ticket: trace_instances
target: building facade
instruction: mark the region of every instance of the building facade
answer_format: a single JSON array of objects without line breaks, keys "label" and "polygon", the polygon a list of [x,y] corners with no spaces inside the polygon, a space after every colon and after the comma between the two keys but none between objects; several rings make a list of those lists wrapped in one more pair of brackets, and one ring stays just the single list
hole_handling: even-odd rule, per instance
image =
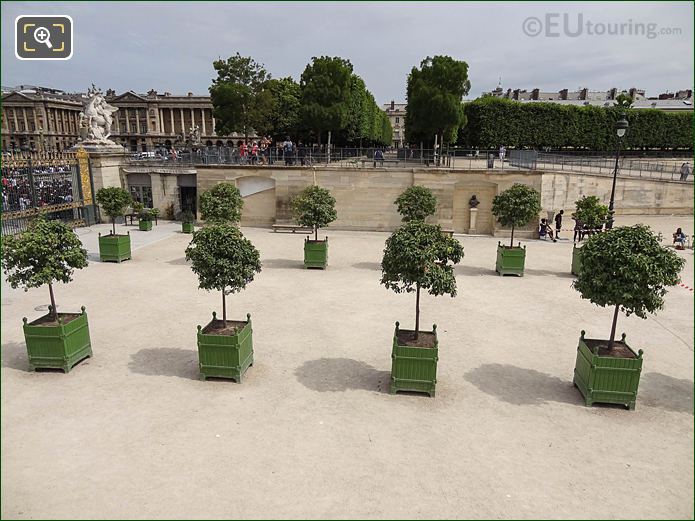
[{"label": "building facade", "polygon": [[[159,94],[154,89],[143,95],[130,91],[118,95],[112,90],[106,90],[105,97],[107,102],[119,109],[114,115],[111,139],[132,152],[167,150],[184,144],[192,129],[197,127],[202,146],[233,146],[241,136],[218,136],[215,131],[215,121],[209,96],[194,95],[190,92],[184,96],[167,93]],[[24,85],[7,89],[3,88],[2,99],[2,151],[15,149],[45,151],[62,151],[75,145],[79,138],[79,123],[83,97],[81,93],[70,94],[54,89]]]},{"label": "building facade", "polygon": [[405,143],[405,118],[407,105],[403,103],[395,103],[395,101],[391,101],[391,102],[382,106],[382,108],[386,113],[389,118],[393,132],[392,137],[392,145],[397,148],[402,148]]}]

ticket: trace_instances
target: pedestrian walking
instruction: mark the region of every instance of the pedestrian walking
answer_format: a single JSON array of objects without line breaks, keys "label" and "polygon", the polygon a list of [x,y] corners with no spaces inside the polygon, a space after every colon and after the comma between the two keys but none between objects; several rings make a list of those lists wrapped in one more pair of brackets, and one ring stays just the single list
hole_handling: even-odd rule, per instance
[{"label": "pedestrian walking", "polygon": [[499,158],[501,162],[505,162],[504,161],[506,154],[506,149],[504,145],[501,145],[499,151]]},{"label": "pedestrian walking", "polygon": [[555,227],[556,231],[555,236],[557,240],[561,237],[559,236],[562,226],[562,221],[564,213],[564,210],[561,209],[558,214],[555,215]]},{"label": "pedestrian walking", "polygon": [[688,176],[691,172],[689,163],[687,162],[686,162],[682,164],[680,171],[680,181],[686,181]]}]

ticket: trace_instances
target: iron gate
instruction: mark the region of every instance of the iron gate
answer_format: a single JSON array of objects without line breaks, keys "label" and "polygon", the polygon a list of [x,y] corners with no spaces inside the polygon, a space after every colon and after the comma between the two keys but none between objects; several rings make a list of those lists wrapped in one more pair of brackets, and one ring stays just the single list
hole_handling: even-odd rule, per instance
[{"label": "iron gate", "polygon": [[60,219],[74,227],[94,224],[97,218],[95,205],[92,197],[93,185],[89,168],[88,154],[80,149],[77,153],[67,152],[44,154],[30,153],[19,153],[3,156],[2,165],[2,236],[20,233],[25,230],[31,220],[40,214],[44,214],[50,219]]}]

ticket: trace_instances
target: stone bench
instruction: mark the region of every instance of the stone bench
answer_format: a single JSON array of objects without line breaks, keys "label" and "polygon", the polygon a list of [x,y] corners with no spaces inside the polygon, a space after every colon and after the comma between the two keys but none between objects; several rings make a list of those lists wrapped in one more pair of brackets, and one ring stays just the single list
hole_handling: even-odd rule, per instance
[{"label": "stone bench", "polygon": [[314,233],[312,229],[300,225],[294,224],[273,224],[272,226],[273,232],[289,232],[294,233],[298,231],[301,233],[309,234]]}]

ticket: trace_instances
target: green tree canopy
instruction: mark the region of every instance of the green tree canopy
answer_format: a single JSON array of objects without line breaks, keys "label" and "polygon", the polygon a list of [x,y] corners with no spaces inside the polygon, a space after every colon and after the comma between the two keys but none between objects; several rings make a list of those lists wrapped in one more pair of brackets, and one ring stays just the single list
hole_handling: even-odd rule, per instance
[{"label": "green tree canopy", "polygon": [[631,108],[631,107],[633,103],[633,99],[631,96],[624,93],[623,93],[616,95],[616,106],[623,108]]},{"label": "green tree canopy", "polygon": [[264,83],[259,97],[264,108],[258,120],[256,130],[261,134],[268,135],[278,141],[284,140],[286,136],[296,136],[299,130],[300,114],[300,86],[290,77],[278,79],[269,79]]},{"label": "green tree canopy", "polygon": [[222,291],[223,309],[223,320],[225,327],[227,318],[226,309],[226,294],[239,292],[252,282],[256,273],[261,272],[260,254],[250,241],[246,239],[238,228],[228,223],[218,223],[205,227],[194,233],[193,238],[185,252],[186,260],[192,261],[191,269],[199,277],[199,289]]},{"label": "green tree canopy", "polygon": [[88,266],[87,253],[77,235],[63,222],[56,220],[48,220],[42,216],[33,220],[26,231],[16,236],[4,236],[2,242],[2,267],[12,288],[22,287],[25,291],[48,284],[51,301],[51,314],[55,319],[57,311],[52,284],[56,282],[67,283],[71,281],[74,270]]},{"label": "green tree canopy", "polygon": [[601,307],[615,306],[609,348],[613,346],[618,313],[620,309],[628,316],[633,313],[642,318],[663,308],[666,288],[679,283],[679,274],[685,264],[685,260],[676,253],[661,246],[657,238],[648,226],[636,225],[629,227],[618,227],[590,237],[579,252],[582,264],[582,268],[578,277],[573,283],[573,287],[580,293],[582,297]]},{"label": "green tree canopy", "polygon": [[381,284],[397,293],[416,291],[416,311],[415,324],[416,340],[419,329],[420,312],[419,308],[420,290],[425,289],[432,295],[436,296],[445,294],[456,295],[456,283],[453,265],[459,263],[463,256],[463,247],[457,240],[442,233],[441,227],[416,220],[404,224],[387,239],[382,262],[382,273]]},{"label": "green tree canopy", "polygon": [[258,63],[250,57],[243,57],[237,52],[236,56],[232,56],[225,60],[215,60],[212,64],[218,75],[209,88],[216,125],[215,131],[220,135],[226,135],[238,132],[243,133],[245,137],[261,122],[265,119],[268,112],[271,108],[268,98],[262,94],[265,83],[270,77],[263,65]]},{"label": "green tree canopy", "polygon": [[201,216],[203,220],[213,223],[229,222],[234,223],[239,222],[241,218],[241,212],[244,202],[238,189],[234,184],[223,182],[216,185],[211,189],[201,194],[199,200]]},{"label": "green tree canopy", "polygon": [[575,202],[576,209],[575,216],[582,224],[587,226],[592,230],[597,230],[602,228],[608,216],[608,206],[601,204],[600,199],[595,196],[585,196]]},{"label": "green tree canopy", "polygon": [[331,57],[312,57],[312,63],[308,64],[301,76],[300,84],[301,98],[301,107],[300,112],[303,126],[315,133],[316,139],[320,144],[322,133],[328,131],[337,132],[346,126],[348,119],[351,82],[353,67],[349,61],[338,57]]},{"label": "green tree canopy", "polygon": [[299,225],[310,227],[314,230],[315,236],[315,240],[318,240],[318,229],[326,226],[337,218],[337,214],[335,208],[335,199],[328,190],[318,186],[309,186],[292,200],[292,207],[295,217]]},{"label": "green tree canopy", "polygon": [[466,121],[462,103],[463,97],[469,92],[468,65],[465,61],[456,60],[448,56],[428,57],[421,62],[420,68],[413,67],[407,79],[407,110],[405,120],[406,138],[410,143],[424,142],[430,145],[437,134],[440,143],[455,141],[460,127],[464,126]]},{"label": "green tree canopy", "polygon": [[437,200],[432,191],[428,188],[416,185],[408,188],[395,200],[394,204],[396,204],[403,221],[406,222],[418,220],[423,221],[429,216],[433,215],[436,210]]},{"label": "green tree canopy", "polygon": [[126,208],[134,203],[132,197],[125,189],[118,187],[105,187],[98,190],[96,194],[96,202],[102,207],[104,211],[112,220],[112,233],[116,235],[115,226],[115,221],[117,217],[124,215]]},{"label": "green tree canopy", "polygon": [[506,227],[511,226],[511,236],[510,247],[513,247],[513,239],[515,227],[524,225],[537,218],[541,210],[540,195],[534,188],[520,183],[516,183],[511,187],[497,195],[493,198],[492,211],[502,226]]}]

